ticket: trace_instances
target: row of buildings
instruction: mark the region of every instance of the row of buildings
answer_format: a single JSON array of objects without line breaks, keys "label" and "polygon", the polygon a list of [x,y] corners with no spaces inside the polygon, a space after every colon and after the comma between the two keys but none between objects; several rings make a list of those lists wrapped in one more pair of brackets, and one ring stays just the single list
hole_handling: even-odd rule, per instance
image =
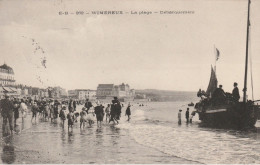
[{"label": "row of buildings", "polygon": [[97,90],[83,89],[68,90],[68,96],[71,98],[73,98],[81,100],[89,99],[90,100],[111,100],[115,97],[117,97],[122,100],[133,100],[135,96],[135,91],[134,89],[130,89],[130,86],[127,84],[121,83],[123,84],[118,85],[110,84],[100,84],[98,85]]},{"label": "row of buildings", "polygon": [[129,100],[129,101],[134,99],[135,95],[135,91],[134,89],[130,89],[130,86],[127,84],[121,83],[123,84],[118,85],[110,84],[99,84],[97,88],[97,99],[107,99],[109,100],[114,98],[112,97],[117,97],[122,100]]},{"label": "row of buildings", "polygon": [[96,92],[95,90],[85,89],[77,89],[73,90],[68,90],[68,97],[71,98],[81,100],[85,100],[87,99],[92,100],[96,100]]},{"label": "row of buildings", "polygon": [[129,85],[123,83],[119,85],[109,84],[99,84],[96,90],[85,89],[81,89],[69,90],[68,92],[64,89],[60,87],[49,87],[45,89],[34,87],[18,84],[18,85],[15,83],[14,72],[12,68],[5,64],[4,64],[0,66],[0,97],[4,95],[4,93],[8,93],[11,95],[19,97],[29,97],[37,99],[42,98],[53,98],[57,99],[62,98],[71,98],[81,100],[89,99],[90,100],[104,100],[108,99],[110,100],[114,98],[112,97],[117,97],[122,100],[133,100],[135,96],[135,91],[134,89],[130,89]]},{"label": "row of buildings", "polygon": [[47,97],[50,98],[62,98],[67,97],[67,93],[66,90],[60,87],[50,87],[46,89],[39,88],[37,87],[33,87],[15,83],[14,72],[12,68],[6,64],[4,64],[0,66],[0,97],[2,97],[5,93],[9,93],[7,94],[17,97],[30,97],[36,99]]}]

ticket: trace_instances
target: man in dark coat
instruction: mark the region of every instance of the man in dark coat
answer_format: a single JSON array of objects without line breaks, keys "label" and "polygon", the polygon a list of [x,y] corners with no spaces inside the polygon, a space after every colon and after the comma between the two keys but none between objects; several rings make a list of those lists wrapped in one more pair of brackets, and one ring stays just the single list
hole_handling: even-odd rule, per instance
[{"label": "man in dark coat", "polygon": [[73,104],[73,110],[76,111],[76,101],[74,99]]},{"label": "man in dark coat", "polygon": [[187,108],[186,113],[186,120],[188,124],[189,121],[189,108]]},{"label": "man in dark coat", "polygon": [[213,99],[215,104],[224,104],[226,96],[226,95],[223,89],[222,90],[222,85],[219,85],[219,88],[218,88],[214,91],[212,95],[212,99]]},{"label": "man in dark coat", "polygon": [[117,121],[120,119],[121,111],[121,106],[119,101],[116,96],[115,98],[114,96],[114,100],[112,100],[111,108],[111,112],[110,113],[111,117],[109,122],[110,124],[110,121],[114,121],[114,124],[116,121],[118,125],[119,122]]},{"label": "man in dark coat", "polygon": [[234,88],[232,92],[232,95],[235,102],[238,102],[240,98],[239,90],[237,86],[238,85],[235,81],[234,86]]},{"label": "man in dark coat", "polygon": [[1,112],[3,119],[2,131],[4,131],[1,133],[5,134],[6,132],[6,128],[7,120],[8,120],[11,133],[13,133],[13,116],[14,106],[11,100],[10,100],[8,95],[5,95],[5,99],[1,100],[0,105]]}]

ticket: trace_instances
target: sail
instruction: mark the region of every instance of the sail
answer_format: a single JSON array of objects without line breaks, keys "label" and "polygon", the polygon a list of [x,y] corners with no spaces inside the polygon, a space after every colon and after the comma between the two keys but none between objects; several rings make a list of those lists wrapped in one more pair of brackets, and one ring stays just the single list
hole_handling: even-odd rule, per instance
[{"label": "sail", "polygon": [[213,92],[214,92],[217,87],[217,82],[218,84],[216,74],[213,68],[212,67],[211,65],[211,75],[208,87],[206,93],[208,96],[211,96]]}]

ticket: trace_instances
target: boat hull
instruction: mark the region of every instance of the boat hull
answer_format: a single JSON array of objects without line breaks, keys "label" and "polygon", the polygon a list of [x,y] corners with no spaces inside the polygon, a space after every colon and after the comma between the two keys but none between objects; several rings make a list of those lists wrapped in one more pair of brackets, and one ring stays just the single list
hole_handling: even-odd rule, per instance
[{"label": "boat hull", "polygon": [[240,129],[254,127],[256,123],[258,117],[259,111],[259,107],[254,105],[251,103],[245,103],[247,104],[241,103],[236,103],[238,104],[219,106],[198,106],[198,105],[194,108],[196,109],[203,126],[217,127],[220,128],[235,128]]}]

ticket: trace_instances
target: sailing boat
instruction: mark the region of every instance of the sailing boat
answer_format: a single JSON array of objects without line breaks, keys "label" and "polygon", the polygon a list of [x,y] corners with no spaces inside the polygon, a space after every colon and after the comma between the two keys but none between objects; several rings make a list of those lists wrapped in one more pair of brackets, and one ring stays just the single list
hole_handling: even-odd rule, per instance
[{"label": "sailing boat", "polygon": [[244,84],[243,97],[243,101],[241,102],[234,101],[231,94],[227,95],[224,101],[220,104],[215,104],[214,99],[210,97],[217,88],[218,81],[216,75],[216,69],[214,70],[211,66],[211,75],[209,84],[206,92],[203,92],[198,95],[201,99],[200,102],[195,105],[196,112],[199,114],[199,119],[207,126],[212,126],[224,128],[231,128],[229,127],[241,129],[245,128],[254,127],[256,123],[257,119],[260,115],[260,107],[257,105],[255,105],[255,101],[247,100],[246,96],[247,88],[247,80],[248,58],[248,46],[250,19],[249,21],[250,11],[250,0],[248,0],[248,6],[247,29],[247,37],[246,48],[245,69]]}]

